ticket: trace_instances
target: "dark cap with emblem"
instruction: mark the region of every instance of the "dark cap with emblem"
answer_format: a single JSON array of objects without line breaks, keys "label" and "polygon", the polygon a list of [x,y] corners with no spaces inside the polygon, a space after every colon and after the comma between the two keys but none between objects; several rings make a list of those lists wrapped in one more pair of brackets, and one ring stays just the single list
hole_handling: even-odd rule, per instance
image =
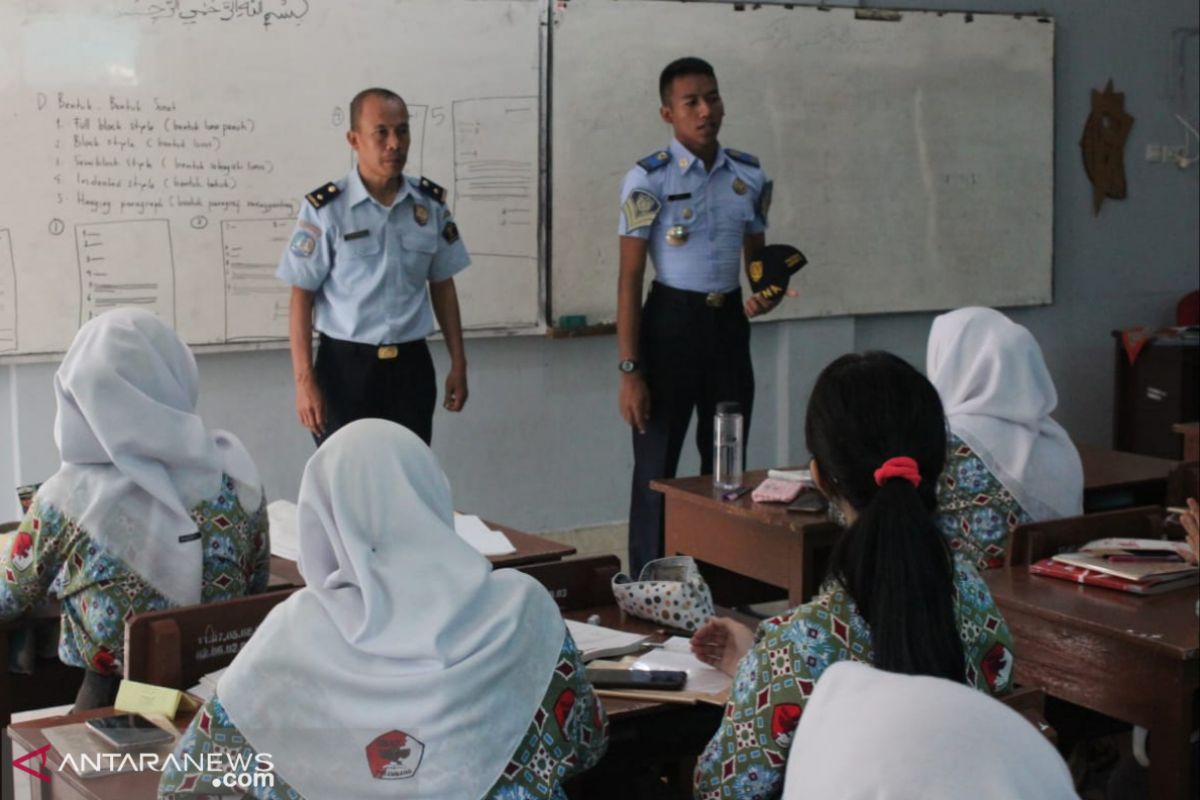
[{"label": "dark cap with emblem", "polygon": [[808,263],[806,257],[794,246],[783,244],[774,244],[763,247],[755,260],[751,262],[748,269],[751,286],[754,292],[769,300],[774,300],[786,291],[790,277]]}]

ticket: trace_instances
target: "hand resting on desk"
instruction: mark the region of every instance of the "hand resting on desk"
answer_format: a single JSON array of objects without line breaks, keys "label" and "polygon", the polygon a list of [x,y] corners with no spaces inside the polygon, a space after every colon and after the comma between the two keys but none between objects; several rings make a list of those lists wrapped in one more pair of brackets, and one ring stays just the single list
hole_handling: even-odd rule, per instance
[{"label": "hand resting on desk", "polygon": [[740,661],[754,644],[754,632],[746,626],[727,618],[713,617],[691,637],[691,649],[697,659],[720,670],[728,675],[733,676]]}]

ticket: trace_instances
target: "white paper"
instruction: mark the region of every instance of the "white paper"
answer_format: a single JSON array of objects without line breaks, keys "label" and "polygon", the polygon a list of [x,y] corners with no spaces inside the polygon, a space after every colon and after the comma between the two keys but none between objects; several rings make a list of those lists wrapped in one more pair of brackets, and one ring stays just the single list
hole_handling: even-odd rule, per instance
[{"label": "white paper", "polygon": [[455,529],[459,536],[469,543],[472,547],[485,556],[502,555],[513,553],[516,549],[502,532],[488,528],[478,516],[461,514],[455,512],[454,517]]},{"label": "white paper", "polygon": [[585,661],[631,652],[645,642],[649,636],[627,632],[571,620],[565,620],[568,629]]},{"label": "white paper", "polygon": [[692,655],[689,638],[675,636],[667,640],[662,647],[645,654],[632,664],[629,668],[640,670],[665,670],[682,671],[688,673],[684,691],[714,695],[729,691],[732,681],[731,677],[717,669],[704,664]]},{"label": "white paper", "polygon": [[298,546],[298,515],[297,506],[289,501],[280,499],[272,502],[267,507],[269,523],[270,550],[272,555],[294,561],[298,560],[299,551]]},{"label": "white paper", "polygon": [[814,485],[812,479],[810,470],[804,469],[790,470],[772,469],[768,469],[768,477],[776,479],[802,483],[810,486]]}]

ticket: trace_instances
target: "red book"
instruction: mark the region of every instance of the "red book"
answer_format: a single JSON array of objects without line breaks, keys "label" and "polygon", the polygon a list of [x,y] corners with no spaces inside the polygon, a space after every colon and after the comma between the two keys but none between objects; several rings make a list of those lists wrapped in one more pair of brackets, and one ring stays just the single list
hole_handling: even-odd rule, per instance
[{"label": "red book", "polygon": [[1029,566],[1030,573],[1095,586],[1143,595],[1156,594],[1196,585],[1200,580],[1200,573],[1194,571],[1180,575],[1168,576],[1163,579],[1135,581],[1064,563],[1051,558],[1046,558]]}]

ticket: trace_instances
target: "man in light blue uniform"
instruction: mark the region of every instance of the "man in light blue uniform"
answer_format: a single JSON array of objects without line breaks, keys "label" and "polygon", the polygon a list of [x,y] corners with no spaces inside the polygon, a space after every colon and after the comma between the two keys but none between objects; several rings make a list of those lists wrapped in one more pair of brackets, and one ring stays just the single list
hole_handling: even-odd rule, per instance
[{"label": "man in light blue uniform", "polygon": [[[646,562],[663,555],[662,496],[648,487],[651,480],[674,476],[693,410],[697,410],[697,442],[704,474],[712,472],[714,411],[718,401],[738,402],[748,431],[754,393],[754,380],[749,348],[749,317],[768,311],[776,304],[754,294],[743,303],[738,280],[743,258],[748,265],[764,245],[771,185],[754,155],[720,147],[717,138],[724,112],[713,68],[698,58],[683,58],[669,64],[660,76],[661,116],[673,128],[674,138],[669,147],[644,157],[626,174],[621,191],[618,333],[621,413],[633,429],[634,467],[630,515],[630,566],[634,576]],[[647,253],[654,263],[655,279],[643,310],[641,294]]]},{"label": "man in light blue uniform", "polygon": [[[466,364],[457,296],[453,277],[471,262],[445,202],[445,189],[424,178],[416,179],[403,175],[410,139],[407,107],[399,96],[385,89],[369,89],[359,93],[351,103],[349,140],[359,163],[346,178],[324,185],[307,195],[289,245],[281,259],[276,276],[292,285],[289,328],[299,419],[319,442],[345,424],[363,417],[385,418],[402,424],[430,442],[437,381],[425,338],[433,331],[435,313],[452,361],[443,405],[448,411],[460,411],[467,398]],[[320,343],[314,367],[311,349],[313,310]]]}]

